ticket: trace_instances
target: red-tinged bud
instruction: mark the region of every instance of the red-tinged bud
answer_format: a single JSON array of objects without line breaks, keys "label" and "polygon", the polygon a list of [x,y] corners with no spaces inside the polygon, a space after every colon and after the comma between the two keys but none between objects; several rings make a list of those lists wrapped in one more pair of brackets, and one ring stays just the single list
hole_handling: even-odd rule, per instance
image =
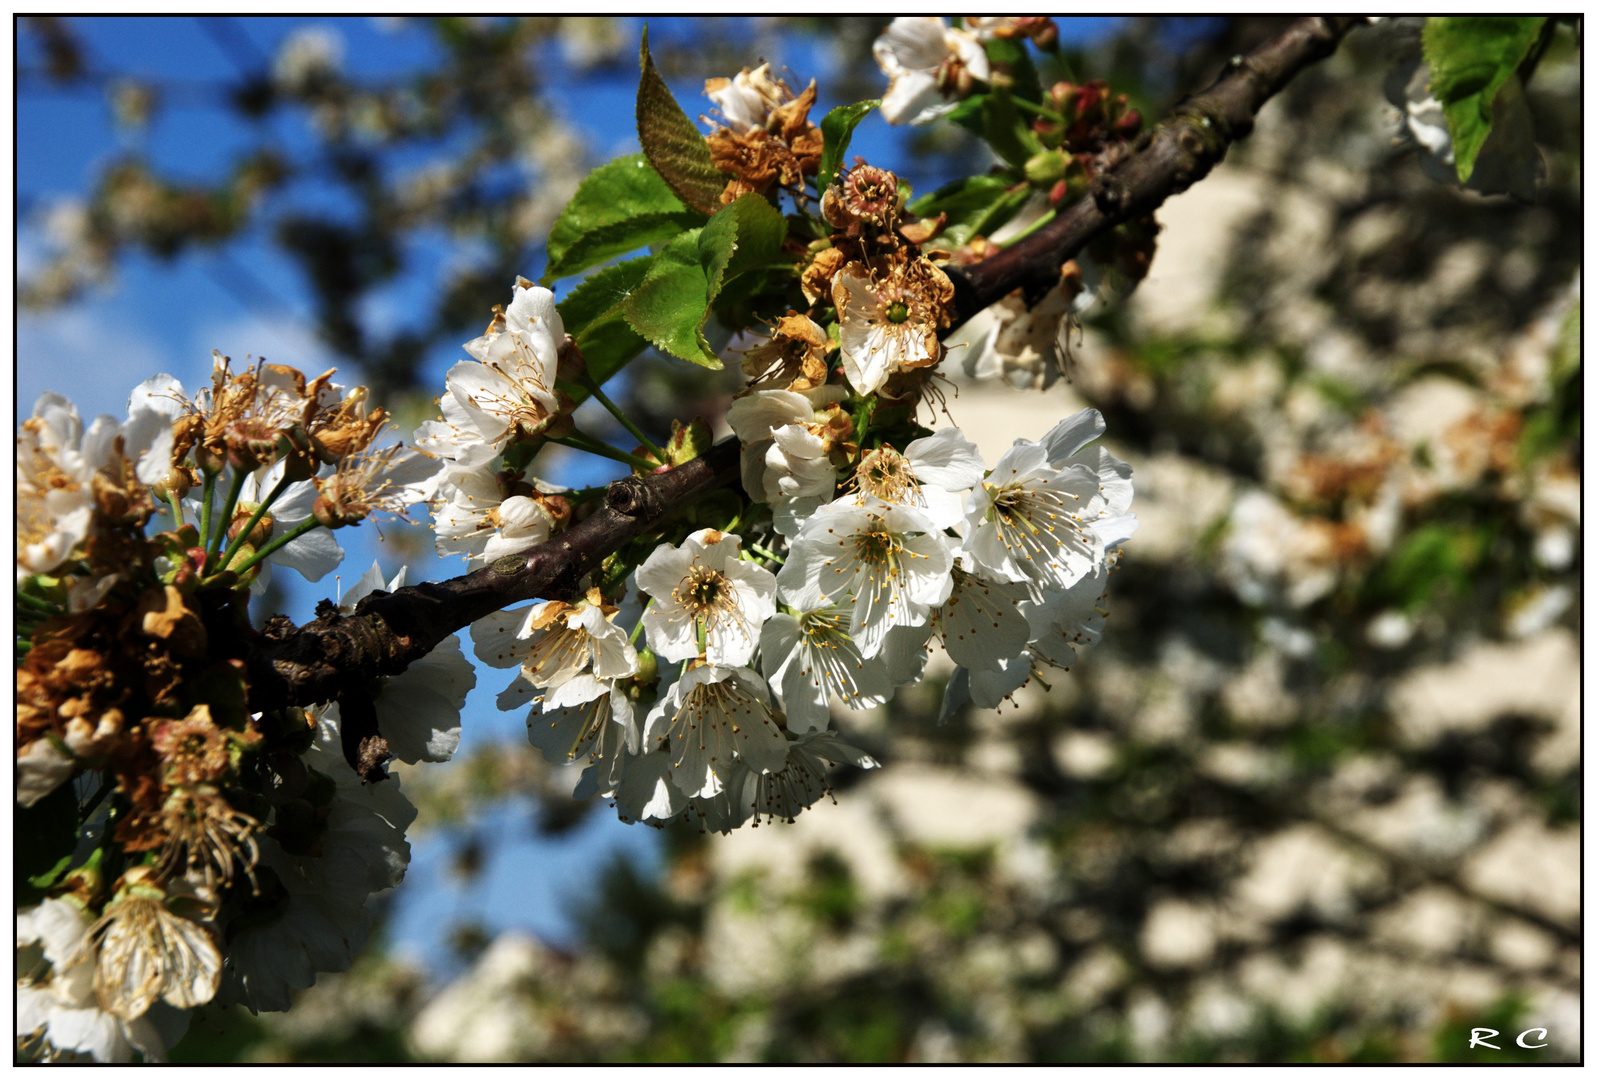
[{"label": "red-tinged bud", "polygon": [[171,584],[186,596],[192,595],[199,585],[201,576],[195,570],[185,567],[179,569],[173,576]]},{"label": "red-tinged bud", "polygon": [[185,552],[187,558],[194,569],[201,572],[205,570],[207,562],[207,552],[202,547],[189,547]]},{"label": "red-tinged bud", "polygon": [[1062,81],[1055,84],[1050,93],[1055,111],[1059,112],[1068,124],[1075,119],[1077,103],[1081,89],[1072,83]]},{"label": "red-tinged bud", "polygon": [[1049,194],[1049,201],[1051,206],[1056,207],[1060,206],[1065,203],[1068,196],[1068,184],[1063,178],[1055,183]]},{"label": "red-tinged bud", "polygon": [[1113,126],[1114,132],[1124,138],[1133,138],[1141,131],[1142,119],[1138,110],[1132,109],[1127,111],[1116,120]]}]

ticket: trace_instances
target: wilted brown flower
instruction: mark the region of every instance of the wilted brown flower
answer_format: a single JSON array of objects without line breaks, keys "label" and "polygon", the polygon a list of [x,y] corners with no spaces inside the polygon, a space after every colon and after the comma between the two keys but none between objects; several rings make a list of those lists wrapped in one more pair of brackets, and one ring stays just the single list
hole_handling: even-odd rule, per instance
[{"label": "wilted brown flower", "polygon": [[807,316],[791,311],[776,322],[772,338],[768,342],[749,350],[745,355],[742,368],[751,381],[742,393],[763,389],[788,389],[798,392],[812,389],[825,383],[827,376],[825,358],[832,346],[824,330]]}]

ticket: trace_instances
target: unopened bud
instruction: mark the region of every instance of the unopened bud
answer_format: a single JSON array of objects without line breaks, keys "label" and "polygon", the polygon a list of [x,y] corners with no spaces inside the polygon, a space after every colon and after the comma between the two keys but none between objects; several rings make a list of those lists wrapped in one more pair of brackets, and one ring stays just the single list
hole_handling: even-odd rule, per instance
[{"label": "unopened bud", "polygon": [[1049,93],[1053,103],[1054,110],[1061,115],[1067,124],[1075,119],[1077,103],[1079,95],[1079,87],[1071,83],[1062,81],[1055,84]]},{"label": "unopened bud", "polygon": [[[275,521],[270,513],[263,513],[244,542],[257,549],[268,541]],[[229,543],[235,542],[257,507],[253,504],[241,503],[236,511],[227,533]]]},{"label": "unopened bud", "polygon": [[559,348],[557,363],[557,378],[567,382],[581,382],[585,379],[587,371],[585,358],[570,335],[567,335]]},{"label": "unopened bud", "polygon": [[1133,138],[1140,132],[1142,121],[1139,110],[1131,109],[1122,114],[1115,122],[1113,126],[1115,133],[1125,138]]},{"label": "unopened bud", "polygon": [[1071,161],[1071,155],[1059,150],[1046,150],[1033,156],[1025,162],[1024,171],[1029,182],[1038,187],[1047,187],[1064,178],[1066,170]]}]

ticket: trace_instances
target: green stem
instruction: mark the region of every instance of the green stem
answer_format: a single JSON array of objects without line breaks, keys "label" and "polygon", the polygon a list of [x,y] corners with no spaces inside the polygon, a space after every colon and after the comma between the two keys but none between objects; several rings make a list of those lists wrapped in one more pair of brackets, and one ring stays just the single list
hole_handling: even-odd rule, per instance
[{"label": "green stem", "polygon": [[315,517],[309,517],[296,525],[281,537],[275,538],[245,560],[239,567],[235,568],[235,572],[241,576],[289,543],[319,526]]},{"label": "green stem", "polygon": [[563,439],[551,439],[550,441],[567,447],[610,459],[635,467],[651,471],[659,467],[661,462],[648,460],[617,449],[590,437],[574,431],[570,436]]},{"label": "green stem", "polygon": [[876,401],[875,397],[868,397],[863,401],[855,418],[855,432],[854,436],[855,444],[863,449],[865,445],[865,435],[869,428],[869,423],[875,408]]},{"label": "green stem", "polygon": [[1057,214],[1057,209],[1050,209],[1038,219],[1014,237],[1010,237],[1003,243],[1002,247],[1010,247],[1029,236],[1053,220]]},{"label": "green stem", "polygon": [[1064,118],[1056,112],[1038,104],[1026,100],[1016,95],[1011,95],[1010,102],[1018,108],[1053,122],[1064,124]]},{"label": "green stem", "polygon": [[230,523],[247,475],[243,470],[235,469],[224,502],[220,521],[216,525],[216,535],[209,538],[206,549],[207,569],[210,569],[211,560],[221,548],[221,541]]},{"label": "green stem", "polygon": [[205,472],[202,486],[200,518],[199,528],[201,545],[209,550],[212,509],[215,487],[215,473]]},{"label": "green stem", "polygon": [[216,565],[214,572],[219,572],[226,569],[229,562],[246,543],[261,519],[290,483],[286,472],[267,496],[256,508],[244,527],[229,545],[227,550]]},{"label": "green stem", "polygon": [[167,501],[173,516],[173,529],[181,528],[185,521],[180,502],[177,496],[169,491],[167,495]]},{"label": "green stem", "polygon": [[582,378],[583,383],[593,396],[631,434],[662,463],[669,461],[666,454],[608,398],[592,375],[585,372]]},{"label": "green stem", "polygon": [[643,632],[644,628],[642,617],[654,603],[654,598],[650,597],[643,610],[640,614],[639,621],[632,630],[629,636],[629,643],[634,645]]},{"label": "green stem", "polygon": [[750,552],[768,561],[773,561],[785,565],[785,557],[777,554],[771,551],[767,548],[754,541],[747,541],[747,547]]},{"label": "green stem", "polygon": [[43,599],[20,592],[15,593],[16,600],[45,614],[50,615],[60,614],[62,610],[60,606]]}]

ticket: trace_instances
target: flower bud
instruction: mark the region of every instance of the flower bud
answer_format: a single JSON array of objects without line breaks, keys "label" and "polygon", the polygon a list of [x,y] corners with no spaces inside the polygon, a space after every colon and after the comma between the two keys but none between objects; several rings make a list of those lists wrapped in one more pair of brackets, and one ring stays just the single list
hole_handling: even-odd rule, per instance
[{"label": "flower bud", "polygon": [[586,362],[573,337],[567,334],[558,351],[557,366],[557,378],[567,382],[583,382],[587,374]]},{"label": "flower bud", "polygon": [[1066,169],[1071,160],[1071,156],[1060,150],[1045,150],[1033,156],[1025,162],[1024,171],[1029,182],[1038,187],[1049,187],[1059,180],[1064,178]]},{"label": "flower bud", "polygon": [[[268,541],[273,530],[274,520],[270,513],[263,513],[244,542],[258,549]],[[237,542],[238,536],[257,508],[256,504],[241,503],[235,511],[234,517],[228,528],[227,536],[229,543]]]}]

